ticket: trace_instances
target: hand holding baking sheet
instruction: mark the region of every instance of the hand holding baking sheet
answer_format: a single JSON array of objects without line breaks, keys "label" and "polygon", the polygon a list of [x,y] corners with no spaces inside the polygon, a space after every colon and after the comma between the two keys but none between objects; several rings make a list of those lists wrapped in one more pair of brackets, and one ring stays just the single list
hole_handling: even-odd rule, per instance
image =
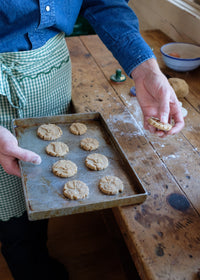
[{"label": "hand holding baking sheet", "polygon": [[10,131],[5,128],[0,126],[0,163],[6,172],[11,175],[15,175],[19,177],[21,177],[20,172],[20,170],[17,159],[27,162],[30,162],[34,164],[40,164],[41,160],[40,156],[33,152],[25,149],[20,148],[18,145],[17,139],[15,137]]}]

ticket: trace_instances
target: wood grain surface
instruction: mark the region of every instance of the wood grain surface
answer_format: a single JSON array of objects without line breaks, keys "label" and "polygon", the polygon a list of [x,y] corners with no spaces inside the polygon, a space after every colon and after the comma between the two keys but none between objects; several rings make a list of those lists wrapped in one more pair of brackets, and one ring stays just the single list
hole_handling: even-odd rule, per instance
[{"label": "wood grain surface", "polygon": [[124,83],[112,83],[110,77],[120,66],[112,55],[96,35],[67,38],[67,43],[71,54],[73,77],[73,104],[75,112],[83,112],[96,111],[101,112],[127,156],[132,166],[149,193],[147,200],[142,205],[119,207],[113,209],[117,221],[120,227],[138,271],[141,279],[153,279],[157,280],[166,279],[175,280],[192,279],[199,279],[200,259],[200,189],[199,185],[200,163],[199,153],[200,149],[200,124],[199,120],[200,104],[200,69],[184,73],[175,72],[165,67],[161,59],[160,48],[163,44],[173,41],[161,32],[156,30],[142,32],[143,37],[153,49],[163,72],[169,77],[175,77],[184,78],[190,86],[190,94],[181,101],[189,113],[185,121],[185,128],[177,135],[161,139],[144,130],[143,125],[142,114],[136,98],[130,94],[130,89],[135,83],[128,77]]}]

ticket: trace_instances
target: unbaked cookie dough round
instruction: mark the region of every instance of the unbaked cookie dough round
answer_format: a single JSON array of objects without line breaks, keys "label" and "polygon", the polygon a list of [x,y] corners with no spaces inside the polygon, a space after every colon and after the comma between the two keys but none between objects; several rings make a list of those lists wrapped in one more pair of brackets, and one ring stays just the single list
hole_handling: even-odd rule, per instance
[{"label": "unbaked cookie dough round", "polygon": [[94,138],[85,138],[81,140],[80,144],[81,148],[87,151],[89,151],[96,150],[99,146],[99,142]]},{"label": "unbaked cookie dough round", "polygon": [[87,130],[87,126],[85,124],[81,123],[73,123],[70,127],[69,129],[71,133],[77,135],[81,135],[85,133],[86,133]]},{"label": "unbaked cookie dough round", "polygon": [[37,130],[37,134],[41,139],[46,140],[54,140],[60,137],[63,133],[61,129],[61,128],[54,124],[43,124],[39,126]]},{"label": "unbaked cookie dough round", "polygon": [[169,78],[168,80],[170,84],[174,90],[178,99],[181,98],[179,99],[186,97],[188,95],[189,91],[189,86],[185,80],[184,79],[176,78]]},{"label": "unbaked cookie dough round", "polygon": [[85,198],[89,195],[89,189],[87,185],[83,182],[78,180],[73,180],[68,182],[64,185],[63,192],[64,196],[72,200],[84,199]]},{"label": "unbaked cookie dough round", "polygon": [[123,183],[118,177],[114,176],[106,176],[102,178],[101,178],[99,182],[99,189],[105,194],[110,195],[114,195],[120,193],[118,192],[123,192],[124,187]]},{"label": "unbaked cookie dough round", "polygon": [[65,178],[74,176],[77,172],[78,169],[77,168],[76,164],[69,160],[59,160],[53,164],[52,170],[55,175],[59,177],[65,177]]},{"label": "unbaked cookie dough round", "polygon": [[108,160],[107,157],[101,154],[95,153],[91,154],[86,157],[85,163],[87,167],[93,170],[98,170],[96,171],[101,170],[107,168],[108,164]]},{"label": "unbaked cookie dough round", "polygon": [[52,156],[59,157],[59,156],[63,156],[69,152],[69,148],[66,143],[60,142],[52,142],[48,144],[45,149],[46,153]]},{"label": "unbaked cookie dough round", "polygon": [[148,123],[158,129],[163,131],[167,131],[171,130],[172,126],[172,125],[168,123],[166,124],[163,123],[159,121],[159,119],[152,117],[148,119]]}]

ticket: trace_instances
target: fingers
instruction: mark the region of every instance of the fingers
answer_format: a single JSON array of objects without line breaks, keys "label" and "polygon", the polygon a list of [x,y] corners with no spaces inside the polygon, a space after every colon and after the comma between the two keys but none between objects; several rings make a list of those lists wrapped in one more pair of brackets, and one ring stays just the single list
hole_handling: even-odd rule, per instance
[{"label": "fingers", "polygon": [[[34,164],[39,164],[41,163],[41,159],[40,156],[33,152],[28,150],[23,149],[17,146],[14,146],[12,150],[12,151],[9,152],[9,155],[0,153],[0,164],[1,164],[3,168],[8,174],[13,175],[20,177],[21,177],[21,174],[20,169],[18,163],[18,159],[19,159],[26,162],[30,162]],[[8,152],[8,150],[5,151]]]},{"label": "fingers", "polygon": [[30,162],[34,164],[40,164],[41,162],[41,157],[37,154],[33,152],[19,147],[17,141],[17,140],[11,132],[5,128],[0,126],[0,163],[6,172],[11,175],[21,176],[20,171],[20,169],[18,163],[18,159],[26,162]]},{"label": "fingers", "polygon": [[[1,164],[3,168],[8,174],[13,175],[20,177],[21,177],[21,174],[20,169],[18,163],[18,159],[19,159],[26,162],[30,162],[34,164],[39,164],[41,163],[41,159],[40,156],[33,152],[28,150],[23,149],[17,146],[13,146],[12,150],[10,152],[8,148],[6,151],[4,150],[4,154],[0,153],[0,164]],[[9,154],[9,155],[7,154],[8,152]]]},{"label": "fingers", "polygon": [[17,140],[11,132],[5,128],[0,126],[0,157],[2,155],[19,159],[26,162],[30,162],[35,164],[39,164],[41,163],[41,159],[40,156],[33,152],[19,147],[18,144]]},{"label": "fingers", "polygon": [[39,155],[34,152],[21,148],[18,146],[15,147],[10,152],[9,155],[20,160],[27,162],[31,162],[31,163],[39,165],[41,162],[41,157]]},{"label": "fingers", "polygon": [[168,135],[173,135],[178,133],[183,129],[184,125],[183,123],[182,125],[182,121],[181,123],[176,123],[176,124],[168,133]]},{"label": "fingers", "polygon": [[175,125],[173,127],[168,133],[168,135],[171,135],[179,133],[183,128],[185,124],[184,121],[184,119],[181,112],[177,111],[177,113],[178,114],[174,115],[174,119],[173,117]]},{"label": "fingers", "polygon": [[[144,126],[146,127],[144,128],[150,131],[150,133],[155,134],[160,137],[165,137],[168,135],[173,135],[178,133],[183,129],[184,125],[185,125],[183,116],[182,115],[181,110],[178,106],[178,108],[173,108],[173,109],[175,112],[174,116],[170,116],[170,120],[166,123],[164,125],[164,122],[157,122],[163,124],[162,126],[166,126],[168,123],[172,125],[172,127],[170,130],[164,131],[165,130],[161,128],[156,125],[153,125],[149,120],[148,122],[149,117],[146,117],[145,119],[146,121]],[[176,107],[177,103],[173,106]],[[174,122],[174,126],[173,124]],[[178,105],[179,107],[179,104]]]},{"label": "fingers", "polygon": [[172,108],[171,107],[172,114],[171,116],[173,120],[174,124],[173,128],[169,131],[168,135],[171,135],[179,133],[183,128],[184,126],[185,125],[183,116],[180,103],[178,100],[179,99],[175,99],[171,106]]},{"label": "fingers", "polygon": [[1,155],[0,158],[0,163],[7,174],[8,173],[10,175],[14,175],[20,177],[21,177],[21,174],[17,159],[14,158]]},{"label": "fingers", "polygon": [[169,92],[162,96],[160,100],[159,111],[159,117],[158,117],[161,123],[165,124],[170,123],[170,124],[174,124],[172,128],[169,131],[165,132],[155,129],[149,129],[149,127],[148,126],[149,131],[153,133],[162,138],[168,136],[166,135],[171,135],[179,133],[183,128],[185,124],[184,123],[183,115],[182,114],[180,102],[178,100],[173,90],[173,89],[167,91]]},{"label": "fingers", "polygon": [[158,119],[159,117],[160,122],[165,124],[168,123],[169,119],[170,109],[169,96],[171,95],[167,94],[164,94],[161,100],[160,101],[159,110],[159,114]]},{"label": "fingers", "polygon": [[[164,137],[168,134],[167,133],[166,131],[159,130],[155,127],[151,125],[150,125],[148,121],[149,117],[147,119],[146,117],[146,122],[147,124],[145,129],[149,130],[150,133],[153,134],[157,135],[159,137]],[[144,126],[145,128],[145,125]]]}]

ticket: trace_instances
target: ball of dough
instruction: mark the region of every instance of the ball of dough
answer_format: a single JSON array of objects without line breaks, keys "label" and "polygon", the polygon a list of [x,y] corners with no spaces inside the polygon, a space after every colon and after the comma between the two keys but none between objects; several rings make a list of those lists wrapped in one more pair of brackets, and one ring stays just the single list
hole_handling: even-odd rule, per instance
[{"label": "ball of dough", "polygon": [[187,96],[189,92],[189,87],[185,80],[184,79],[176,78],[169,78],[168,80],[170,84],[174,90],[176,94],[178,99],[181,98],[183,98]]}]

